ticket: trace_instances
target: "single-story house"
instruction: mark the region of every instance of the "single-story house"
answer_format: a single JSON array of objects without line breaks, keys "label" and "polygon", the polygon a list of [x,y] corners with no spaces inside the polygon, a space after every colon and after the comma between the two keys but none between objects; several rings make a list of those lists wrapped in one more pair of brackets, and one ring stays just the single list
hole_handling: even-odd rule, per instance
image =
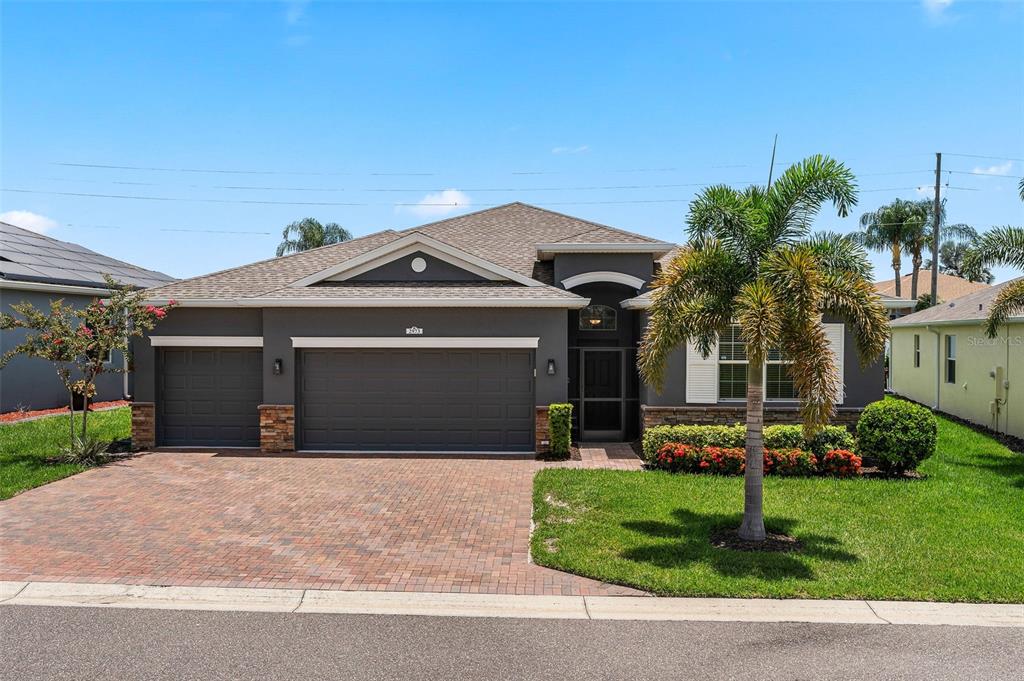
[{"label": "single-story house", "polygon": [[939,410],[1018,438],[1024,437],[1024,395],[1016,397],[1013,390],[1024,390],[1024,316],[1013,317],[1001,327],[996,338],[988,338],[982,327],[990,306],[1008,281],[895,320],[891,322],[892,343],[891,384],[895,393]]},{"label": "single-story house", "polygon": [[[889,312],[891,320],[913,313],[918,301],[911,296],[912,286],[912,273],[900,277],[900,296],[896,296],[896,280],[892,279],[873,283],[875,288]],[[973,282],[963,278],[939,272],[937,279],[937,297],[940,302],[952,300],[968,294],[987,289],[991,286],[983,282]],[[918,296],[930,293],[931,279],[931,269],[921,269],[918,275]]]},{"label": "single-story house", "polygon": [[[663,393],[642,384],[636,369],[636,352],[645,324],[645,291],[674,244],[517,202],[400,231],[387,230],[349,241],[166,285],[150,291],[151,303],[176,300],[179,306],[135,350],[134,438],[139,446],[261,446],[264,450],[508,452],[532,452],[548,445],[547,406],[558,401],[574,404],[576,439],[584,441],[630,441],[648,424],[672,422],[731,422],[743,419],[746,372],[741,345],[732,333],[708,359],[682,347],[672,356]],[[850,424],[868,402],[882,397],[882,363],[861,371],[850,335],[840,323],[829,324],[846,394],[836,419]],[[792,384],[780,362],[767,367],[768,422],[796,421],[798,412]]]},{"label": "single-story house", "polygon": [[[172,277],[99,254],[79,245],[59,240],[0,221],[0,310],[13,314],[12,305],[27,301],[42,310],[48,310],[51,300],[62,299],[70,306],[81,308],[109,293],[103,275],[107,273],[123,285],[145,288],[174,281]],[[51,364],[45,360],[16,356],[0,373],[0,412],[54,408],[67,405],[69,397]],[[123,399],[128,393],[128,374],[110,373],[98,377],[96,401]],[[22,341],[26,332],[20,329],[0,330],[0,354],[6,353]],[[122,352],[115,352],[107,360],[115,366],[123,366]]]}]

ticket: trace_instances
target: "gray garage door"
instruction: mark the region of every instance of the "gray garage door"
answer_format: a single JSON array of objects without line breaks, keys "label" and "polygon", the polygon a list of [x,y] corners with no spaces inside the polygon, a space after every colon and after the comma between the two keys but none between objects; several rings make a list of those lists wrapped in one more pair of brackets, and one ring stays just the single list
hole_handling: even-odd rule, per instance
[{"label": "gray garage door", "polygon": [[250,348],[164,348],[159,352],[157,410],[157,443],[169,446],[216,446],[251,447],[259,445],[259,423],[258,406],[262,400],[262,350]]},{"label": "gray garage door", "polygon": [[534,363],[532,350],[471,350],[327,349],[300,351],[298,430],[301,448],[313,450],[416,451],[532,451],[534,435]]}]

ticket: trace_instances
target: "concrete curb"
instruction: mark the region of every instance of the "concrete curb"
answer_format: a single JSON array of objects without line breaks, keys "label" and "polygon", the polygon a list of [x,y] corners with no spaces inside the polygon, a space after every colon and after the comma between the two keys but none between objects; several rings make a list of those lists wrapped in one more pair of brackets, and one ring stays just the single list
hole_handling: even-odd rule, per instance
[{"label": "concrete curb", "polygon": [[100,607],[263,612],[360,614],[517,618],[673,621],[785,622],[890,625],[938,625],[1024,628],[1024,604],[976,604],[853,600],[847,601],[644,597],[499,595],[410,592],[382,592],[252,588],[192,587],[44,582],[0,582],[0,607],[14,605]]}]

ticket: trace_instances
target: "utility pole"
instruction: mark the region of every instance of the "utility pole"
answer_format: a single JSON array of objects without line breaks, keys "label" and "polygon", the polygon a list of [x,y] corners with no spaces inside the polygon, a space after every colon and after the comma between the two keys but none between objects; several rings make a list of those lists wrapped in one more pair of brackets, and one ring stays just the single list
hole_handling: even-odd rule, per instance
[{"label": "utility pole", "polygon": [[770,188],[772,180],[776,151],[778,134],[777,136],[777,132],[774,137],[772,154],[771,159],[767,187]]},{"label": "utility pole", "polygon": [[940,180],[941,176],[941,152],[936,152],[936,159],[933,216],[932,253],[931,282],[931,305],[938,305],[937,289],[938,283],[938,257],[940,246],[941,200],[940,194],[941,190]]}]

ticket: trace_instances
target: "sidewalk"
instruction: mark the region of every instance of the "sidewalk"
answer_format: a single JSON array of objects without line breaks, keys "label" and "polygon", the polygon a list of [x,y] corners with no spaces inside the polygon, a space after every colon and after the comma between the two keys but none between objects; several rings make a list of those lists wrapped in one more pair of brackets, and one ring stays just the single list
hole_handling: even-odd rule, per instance
[{"label": "sidewalk", "polygon": [[975,604],[852,600],[848,601],[638,597],[628,596],[553,596],[449,593],[338,591],[329,590],[195,587],[170,587],[106,584],[42,582],[0,582],[0,605],[68,606],[257,612],[278,612],[554,619],[745,622],[786,622],[893,625],[938,625],[1024,628],[1024,604]]}]

